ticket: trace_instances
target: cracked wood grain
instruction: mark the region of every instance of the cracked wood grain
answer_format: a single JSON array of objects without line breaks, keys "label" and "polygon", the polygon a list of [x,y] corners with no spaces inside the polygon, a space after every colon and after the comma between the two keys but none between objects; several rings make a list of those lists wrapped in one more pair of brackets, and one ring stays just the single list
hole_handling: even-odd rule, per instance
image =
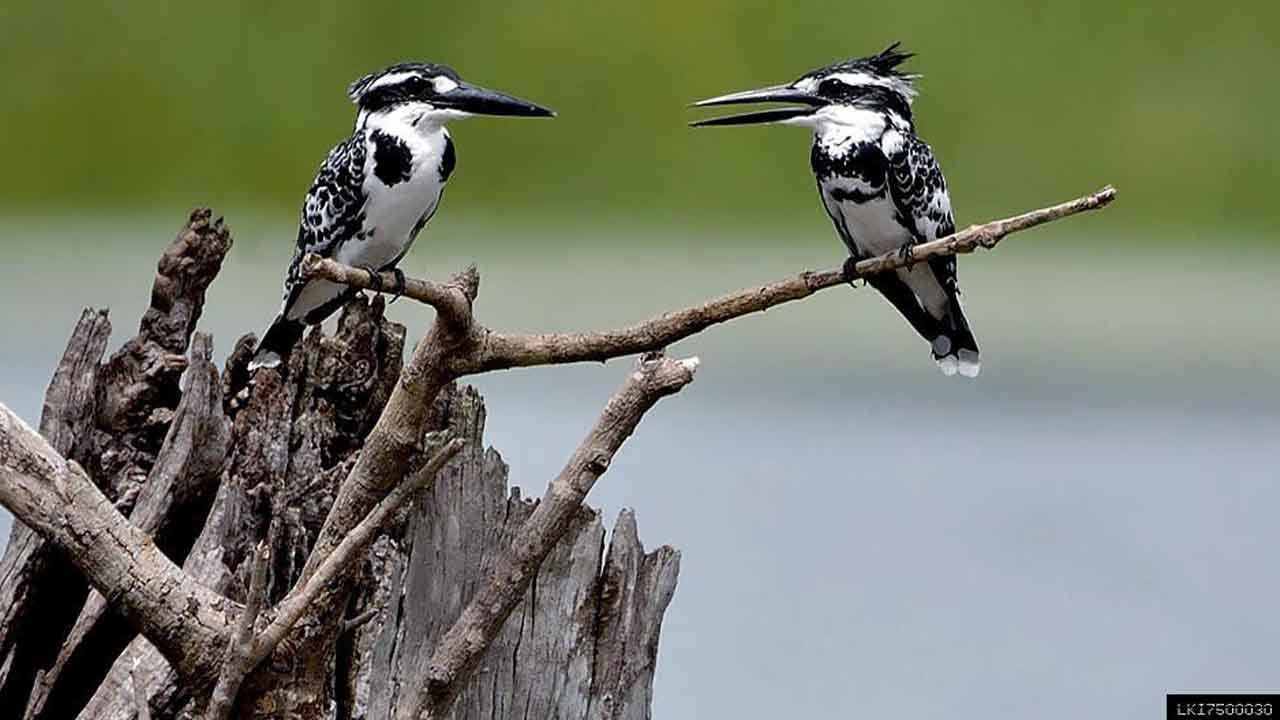
[{"label": "cracked wood grain", "polygon": [[692,381],[698,363],[696,359],[676,361],[656,353],[643,357],[602,411],[600,417],[560,473],[549,486],[541,502],[513,538],[507,550],[500,554],[488,579],[430,654],[423,652],[411,677],[412,692],[397,709],[396,720],[416,720],[420,717],[441,718],[449,712],[452,703],[516,605],[521,601],[546,557],[568,531],[585,498],[627,438],[633,433],[647,411],[663,397],[676,393]]},{"label": "cracked wood grain", "polygon": [[127,521],[74,461],[68,461],[4,405],[0,403],[0,502],[34,529],[60,546],[88,581],[149,637],[180,670],[196,677],[217,662],[208,656],[209,645],[227,633],[229,601],[190,580],[158,549],[150,537]]}]

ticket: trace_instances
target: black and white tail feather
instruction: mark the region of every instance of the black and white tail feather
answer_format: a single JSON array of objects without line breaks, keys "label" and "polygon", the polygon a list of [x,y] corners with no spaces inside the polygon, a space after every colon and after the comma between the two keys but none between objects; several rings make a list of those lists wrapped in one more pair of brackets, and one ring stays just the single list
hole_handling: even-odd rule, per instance
[{"label": "black and white tail feather", "polygon": [[301,339],[306,328],[305,323],[295,320],[289,320],[281,315],[275,318],[270,326],[264,334],[261,341],[249,366],[250,371],[263,367],[275,367],[280,365],[284,359],[288,357],[292,349]]},{"label": "black and white tail feather", "polygon": [[[797,107],[758,111],[697,121],[695,127],[767,123],[801,126],[813,130],[811,161],[822,203],[853,259],[867,258],[954,233],[951,202],[943,175],[929,146],[916,135],[911,105],[916,93],[912,83],[918,76],[901,72],[898,67],[913,55],[899,51],[897,42],[880,53],[819,68],[790,83],[715,97],[695,103],[702,106],[771,102],[794,103]],[[945,375],[977,376],[981,367],[978,347],[960,304],[955,257],[943,257],[866,278],[867,283],[878,290],[929,344],[933,358]]]}]

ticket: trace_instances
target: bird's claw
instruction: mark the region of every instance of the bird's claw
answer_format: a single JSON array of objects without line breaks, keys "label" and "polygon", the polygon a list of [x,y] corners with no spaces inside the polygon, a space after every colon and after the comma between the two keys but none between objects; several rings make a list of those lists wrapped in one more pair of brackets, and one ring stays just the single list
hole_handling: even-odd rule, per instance
[{"label": "bird's claw", "polygon": [[911,269],[916,262],[913,255],[913,250],[916,243],[913,241],[908,241],[899,248],[898,254],[904,265],[907,269]]},{"label": "bird's claw", "polygon": [[392,268],[391,271],[395,277],[395,283],[392,292],[393,297],[390,303],[393,303],[404,295],[406,288],[406,279],[403,271],[398,268]]},{"label": "bird's claw", "polygon": [[857,269],[857,263],[861,260],[854,256],[850,256],[844,260],[842,268],[842,274],[844,281],[856,288],[856,283],[861,277]]},{"label": "bird's claw", "polygon": [[375,292],[381,293],[384,289],[380,272],[371,266],[360,266],[360,269],[364,270],[368,275],[370,288]]}]

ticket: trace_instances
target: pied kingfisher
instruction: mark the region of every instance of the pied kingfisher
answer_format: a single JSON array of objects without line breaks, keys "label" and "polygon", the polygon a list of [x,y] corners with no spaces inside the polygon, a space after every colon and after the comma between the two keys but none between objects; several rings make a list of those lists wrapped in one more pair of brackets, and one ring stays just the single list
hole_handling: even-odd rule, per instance
[{"label": "pied kingfisher", "polygon": [[[823,205],[851,255],[844,265],[846,278],[855,279],[854,265],[858,260],[943,237],[955,231],[946,182],[929,146],[916,135],[911,106],[915,93],[912,82],[918,76],[901,73],[897,67],[913,55],[900,52],[896,42],[879,54],[838,63],[809,72],[792,83],[715,97],[694,104],[700,106],[774,102],[797,103],[801,106],[775,109],[696,121],[693,126],[775,123],[812,128],[814,139],[810,157]],[[869,276],[864,279],[881,293],[931,345],[932,356],[945,375],[977,376],[980,366],[978,348],[959,303],[955,256],[945,256],[914,266]]]},{"label": "pied kingfisher", "polygon": [[304,254],[313,253],[373,272],[392,269],[399,279],[397,292],[403,292],[403,274],[395,267],[437,209],[443,190],[456,164],[454,145],[444,123],[474,115],[552,117],[555,113],[534,103],[466,83],[448,66],[423,63],[401,63],[361,78],[352,84],[347,93],[359,109],[353,134],[330,151],[307,194],[302,208],[296,248],[284,285],[284,297],[281,311],[263,337],[250,368],[278,365],[300,338],[307,325],[318,324],[342,306],[356,290],[322,279],[303,280],[298,274]]}]

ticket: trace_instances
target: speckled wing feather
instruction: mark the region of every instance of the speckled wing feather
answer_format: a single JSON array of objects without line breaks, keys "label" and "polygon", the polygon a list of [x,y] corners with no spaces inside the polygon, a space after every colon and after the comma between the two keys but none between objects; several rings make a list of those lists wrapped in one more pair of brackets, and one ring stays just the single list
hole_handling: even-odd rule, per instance
[{"label": "speckled wing feather", "polygon": [[301,258],[309,253],[331,258],[340,246],[360,232],[365,218],[364,210],[366,199],[363,187],[367,151],[363,133],[357,133],[333,148],[320,169],[305,198],[299,226],[296,251],[290,265],[284,293],[286,308],[291,304],[304,285],[298,276]]},{"label": "speckled wing feather", "polygon": [[[889,165],[888,180],[890,194],[898,213],[897,219],[912,235],[916,242],[926,242],[955,233],[955,229],[950,200],[945,179],[929,145],[910,133],[895,153],[888,156]],[[956,294],[956,264],[954,255],[932,258],[929,263],[939,281],[949,294]]]}]

